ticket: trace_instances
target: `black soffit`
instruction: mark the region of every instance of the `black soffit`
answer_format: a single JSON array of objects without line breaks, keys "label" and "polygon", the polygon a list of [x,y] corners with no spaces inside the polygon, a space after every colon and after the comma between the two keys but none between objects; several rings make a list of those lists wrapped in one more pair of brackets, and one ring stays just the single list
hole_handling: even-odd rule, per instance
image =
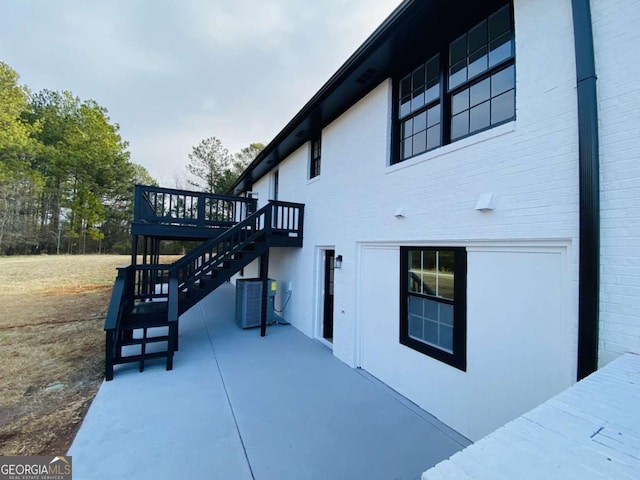
[{"label": "black soffit", "polygon": [[253,183],[269,172],[273,167],[307,142],[317,132],[337,118],[387,78],[392,77],[395,72],[404,73],[425,59],[429,52],[425,45],[434,44],[433,51],[439,50],[443,42],[447,42],[471,26],[473,21],[484,14],[488,14],[505,4],[504,0],[479,1],[475,0],[406,0],[387,18],[265,148],[233,185],[229,193],[238,194],[251,189]]}]

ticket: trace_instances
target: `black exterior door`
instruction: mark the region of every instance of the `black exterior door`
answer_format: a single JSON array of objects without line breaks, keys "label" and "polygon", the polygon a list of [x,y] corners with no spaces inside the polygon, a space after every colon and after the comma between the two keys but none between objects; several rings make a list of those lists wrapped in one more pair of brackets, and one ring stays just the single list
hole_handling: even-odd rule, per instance
[{"label": "black exterior door", "polygon": [[324,298],[323,333],[322,331],[323,337],[329,341],[333,341],[333,323],[334,301],[334,276],[335,254],[335,250],[325,250],[324,289]]}]

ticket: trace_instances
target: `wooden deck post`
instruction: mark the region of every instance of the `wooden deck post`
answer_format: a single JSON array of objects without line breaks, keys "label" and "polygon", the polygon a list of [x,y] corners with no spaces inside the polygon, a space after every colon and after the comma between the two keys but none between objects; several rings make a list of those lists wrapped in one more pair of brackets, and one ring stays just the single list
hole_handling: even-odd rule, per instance
[{"label": "wooden deck post", "polygon": [[268,282],[269,249],[267,248],[260,258],[261,258],[260,265],[260,275],[262,282],[261,314],[260,334],[263,338],[266,334],[267,316],[269,287]]},{"label": "wooden deck post", "polygon": [[114,374],[114,357],[115,341],[114,336],[117,335],[117,332],[110,331],[106,331],[106,347],[105,376],[105,380],[110,382],[113,378]]},{"label": "wooden deck post", "polygon": [[132,235],[132,242],[131,259],[131,263],[132,265],[136,265],[137,263],[138,247],[138,236],[136,235]]}]

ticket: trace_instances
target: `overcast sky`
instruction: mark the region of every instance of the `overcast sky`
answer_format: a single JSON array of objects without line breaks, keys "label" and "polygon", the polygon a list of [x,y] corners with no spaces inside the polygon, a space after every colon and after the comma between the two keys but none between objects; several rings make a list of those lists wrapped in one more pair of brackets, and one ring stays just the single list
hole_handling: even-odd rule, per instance
[{"label": "overcast sky", "polygon": [[0,0],[0,58],[21,74],[20,82],[33,89],[69,90],[82,99],[93,99],[108,109],[111,120],[120,125],[122,137],[129,142],[132,161],[142,164],[164,186],[174,187],[176,177],[183,174],[191,148],[205,138],[216,135],[232,153],[253,142],[268,143],[389,14],[400,4],[398,0]]}]

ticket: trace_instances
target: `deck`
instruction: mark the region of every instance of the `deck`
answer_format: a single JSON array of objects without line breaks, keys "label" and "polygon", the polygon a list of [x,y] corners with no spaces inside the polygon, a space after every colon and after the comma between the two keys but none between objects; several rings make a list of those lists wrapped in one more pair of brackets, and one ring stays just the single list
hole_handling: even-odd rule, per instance
[{"label": "deck", "polygon": [[74,478],[90,479],[252,479],[261,480],[312,479],[418,479],[424,470],[447,458],[469,444],[467,440],[363,371],[352,369],[334,357],[327,348],[288,325],[271,326],[267,337],[261,338],[257,329],[240,330],[233,320],[235,289],[226,283],[180,319],[180,348],[173,371],[166,372],[162,361],[148,361],[144,373],[139,373],[136,364],[116,366],[118,381],[103,383],[69,451],[73,458]]}]

